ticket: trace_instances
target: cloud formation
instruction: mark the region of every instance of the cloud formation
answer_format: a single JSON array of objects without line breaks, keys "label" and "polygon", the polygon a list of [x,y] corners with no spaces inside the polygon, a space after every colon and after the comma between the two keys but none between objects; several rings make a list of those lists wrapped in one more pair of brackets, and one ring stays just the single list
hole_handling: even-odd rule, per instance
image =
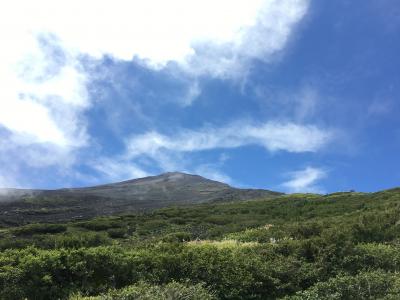
[{"label": "cloud formation", "polygon": [[123,161],[119,161],[114,159],[105,158],[101,158],[93,162],[92,167],[98,172],[104,176],[107,180],[118,181],[126,179],[146,177],[152,174],[147,172],[133,163],[127,163]]},{"label": "cloud formation", "polygon": [[294,153],[311,152],[318,151],[328,144],[334,137],[333,132],[308,125],[301,125],[290,123],[282,124],[274,122],[269,122],[261,124],[252,124],[244,121],[231,124],[221,128],[207,127],[197,130],[178,130],[172,135],[167,135],[152,131],[139,135],[132,136],[126,140],[126,149],[121,155],[98,163],[94,163],[96,170],[115,179],[122,179],[132,177],[139,177],[149,173],[145,170],[157,168],[163,171],[172,171],[170,170],[193,172],[229,183],[234,182],[231,178],[220,171],[220,164],[223,163],[223,158],[217,165],[208,163],[194,166],[188,158],[188,155],[198,152],[220,149],[230,149],[254,145],[265,148],[269,152],[285,151]]},{"label": "cloud formation", "polygon": [[220,128],[209,127],[195,131],[191,130],[183,130],[172,136],[167,136],[154,131],[132,137],[127,142],[127,155],[134,157],[141,155],[157,156],[159,152],[164,150],[178,152],[191,152],[215,149],[234,148],[250,145],[257,145],[263,147],[270,152],[283,151],[298,153],[303,152],[315,152],[321,148],[332,138],[332,134],[328,131],[323,130],[311,125],[301,125],[290,123],[283,124],[274,122],[269,122],[262,124],[256,125],[243,122],[239,122]]},{"label": "cloud formation", "polygon": [[[0,33],[3,40],[0,61],[1,97],[0,124],[19,137],[24,136],[24,141],[52,143],[62,146],[76,145],[83,140],[82,111],[90,105],[86,84],[88,79],[79,62],[79,55],[85,54],[99,59],[106,55],[110,55],[117,59],[129,61],[136,58],[149,67],[159,69],[171,62],[177,63],[181,69],[193,75],[229,76],[242,69],[252,59],[269,60],[270,56],[283,48],[294,26],[307,12],[308,0],[297,0],[211,1],[191,1],[173,0],[165,2],[153,0],[147,1],[105,0],[95,1],[52,1],[48,0],[28,1],[17,0],[0,6]],[[189,88],[184,104],[189,105],[200,92],[197,82]]]},{"label": "cloud formation", "polygon": [[[56,57],[49,57],[46,51],[54,46],[47,44],[47,40],[38,40],[29,35],[17,36],[21,49],[13,45],[12,49],[5,49],[5,55],[0,57],[0,80],[2,84],[1,97],[0,124],[11,133],[14,141],[24,144],[41,143],[51,143],[63,147],[80,145],[84,143],[84,133],[79,126],[78,114],[89,106],[89,102],[85,85],[86,75],[82,72],[76,59],[65,54],[63,62],[54,64]],[[5,31],[4,26],[0,31]]]},{"label": "cloud formation", "polygon": [[[0,173],[0,177],[9,178],[2,185],[16,186],[15,182],[21,181],[20,173],[24,167],[43,168],[53,165],[63,167],[72,165],[75,159],[73,154],[75,150],[88,144],[89,137],[86,130],[86,121],[82,114],[90,107],[90,103],[86,86],[87,76],[77,58],[71,53],[65,51],[56,44],[53,36],[40,35],[34,36],[25,28],[17,33],[10,29],[10,25],[0,24],[0,31],[5,46],[1,48],[0,63],[0,80],[2,84],[0,110],[0,162],[2,166]],[[5,21],[0,15],[1,24]]]},{"label": "cloud formation", "polygon": [[308,9],[308,0],[255,0],[251,1],[241,0],[234,1],[222,0],[185,1],[181,0],[159,1],[155,0],[141,1],[116,0],[80,1],[76,0],[62,1],[39,0],[34,2],[17,0],[2,6],[2,23],[17,25],[7,29],[14,38],[17,30],[28,30],[31,34],[50,33],[56,36],[65,48],[75,52],[84,53],[99,59],[104,55],[111,55],[117,59],[129,61],[136,57],[149,66],[155,68],[163,68],[170,62],[176,62],[186,71],[197,75],[208,74],[216,76],[225,76],[238,70],[250,59],[258,59],[266,61],[275,53],[284,47],[296,23],[302,19]]},{"label": "cloud formation", "polygon": [[305,169],[288,173],[291,179],[281,185],[289,192],[298,193],[296,192],[306,193],[304,192],[317,193],[325,193],[316,183],[320,180],[327,176],[327,174],[325,170],[318,168],[310,167],[305,168]]},{"label": "cloud formation", "polygon": [[[323,129],[310,125],[304,125],[289,123],[270,122],[255,124],[243,121],[230,124],[220,128],[210,126],[195,130],[188,130],[182,129],[176,130],[174,134],[168,135],[153,131],[131,137],[125,140],[126,147],[123,153],[113,158],[101,159],[91,163],[97,171],[114,180],[121,180],[129,178],[141,177],[152,174],[148,170],[174,171],[193,172],[210,178],[228,183],[235,184],[234,180],[220,170],[227,158],[226,154],[221,156],[217,163],[207,163],[193,164],[189,155],[200,152],[221,149],[230,149],[254,145],[262,147],[269,152],[275,152],[282,151],[294,153],[313,152],[319,151],[329,143],[334,137],[334,133],[327,129]],[[313,188],[312,184],[314,179],[310,177],[315,169],[308,169],[303,173],[291,173],[296,178],[283,185],[292,191],[303,188],[307,191]],[[311,180],[304,182],[304,176]],[[300,180],[296,175],[303,176]]]},{"label": "cloud formation", "polygon": [[[54,1],[46,0],[30,1],[17,0],[0,4],[0,34],[2,41],[0,60],[1,101],[0,118],[0,138],[9,145],[0,149],[0,155],[5,158],[26,152],[11,163],[37,167],[73,165],[76,160],[75,154],[81,148],[91,145],[86,113],[94,105],[88,88],[91,78],[85,61],[99,62],[107,55],[118,61],[134,61],[154,71],[166,68],[177,71],[174,76],[185,76],[191,83],[186,96],[178,102],[189,106],[201,93],[197,79],[202,76],[232,78],[243,73],[253,60],[270,61],[275,54],[284,48],[295,26],[307,12],[308,0],[290,0],[186,1],[181,0],[161,1],[152,0],[146,1],[110,0],[88,1]],[[184,144],[183,150],[172,140],[155,132],[139,137],[138,143],[146,144],[158,139],[165,143],[159,147],[178,152],[194,151],[192,147],[202,150],[221,147],[237,147],[244,144],[260,144],[272,151],[284,149],[293,152],[317,148],[319,137],[307,145],[296,139],[291,142],[286,141],[287,131],[294,130],[303,135],[303,131],[297,127],[285,128],[277,126],[278,133],[284,137],[265,136],[267,128],[248,127],[250,134],[240,136],[230,134],[228,127],[219,132],[220,138],[208,136],[206,132],[186,132],[174,138],[185,139],[192,133],[197,136]],[[173,166],[174,162],[166,157],[164,163]],[[132,170],[136,174],[143,174]]]}]

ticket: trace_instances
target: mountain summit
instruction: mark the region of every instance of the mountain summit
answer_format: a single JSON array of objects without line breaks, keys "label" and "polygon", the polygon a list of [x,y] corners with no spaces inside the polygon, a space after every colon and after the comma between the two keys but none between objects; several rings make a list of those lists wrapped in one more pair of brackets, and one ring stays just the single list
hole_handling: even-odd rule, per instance
[{"label": "mountain summit", "polygon": [[8,223],[15,224],[46,221],[44,222],[65,221],[80,219],[85,219],[98,216],[146,211],[173,205],[181,205],[220,201],[236,201],[275,196],[281,194],[270,190],[252,189],[240,189],[232,187],[227,184],[205,178],[200,176],[176,172],[169,172],[164,174],[97,186],[81,188],[67,188],[55,190],[40,190],[0,189],[0,224]]}]

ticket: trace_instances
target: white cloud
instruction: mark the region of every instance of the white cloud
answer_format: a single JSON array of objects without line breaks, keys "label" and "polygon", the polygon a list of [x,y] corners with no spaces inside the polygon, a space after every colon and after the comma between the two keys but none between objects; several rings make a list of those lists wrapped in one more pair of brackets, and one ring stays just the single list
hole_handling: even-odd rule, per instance
[{"label": "white cloud", "polygon": [[233,181],[228,176],[218,171],[218,166],[209,165],[200,165],[197,169],[192,167],[190,163],[185,159],[185,155],[195,152],[217,149],[229,149],[252,145],[260,146],[271,152],[284,151],[297,153],[304,152],[316,152],[326,145],[333,137],[332,133],[328,130],[323,130],[313,126],[292,124],[292,123],[283,124],[271,122],[257,125],[244,122],[238,122],[221,128],[211,127],[207,127],[196,131],[192,130],[178,130],[174,135],[168,136],[155,131],[148,132],[141,135],[137,135],[127,139],[125,153],[119,159],[127,162],[145,157],[151,159],[152,165],[160,168],[165,171],[178,170],[192,170],[215,179],[219,178],[221,180],[228,183]]},{"label": "white cloud", "polygon": [[196,99],[198,97],[201,95],[201,90],[198,82],[196,81],[191,84],[190,84],[187,92],[183,99],[180,101],[183,106],[190,106]]},{"label": "white cloud", "polygon": [[[193,75],[232,76],[252,59],[268,60],[271,55],[283,48],[294,26],[306,14],[308,0],[255,0],[185,1],[181,0],[161,1],[154,0],[142,1],[114,0],[82,1],[53,1],[47,0],[29,1],[17,0],[0,4],[0,34],[2,41],[0,60],[0,79],[2,83],[0,124],[20,137],[36,143],[48,142],[63,146],[79,145],[83,136],[81,114],[89,105],[86,87],[87,75],[82,71],[77,58],[81,53],[100,58],[106,54],[122,60],[130,60],[137,57],[150,67],[161,68],[172,62],[178,63],[182,69]],[[184,104],[188,105],[201,93],[196,82],[190,87]],[[63,57],[57,57],[57,52],[51,51],[52,47],[58,47]],[[51,44],[47,49],[43,42]]]},{"label": "white cloud", "polygon": [[258,100],[260,106],[266,115],[280,119],[290,119],[298,123],[304,123],[315,119],[323,107],[330,100],[325,96],[321,96],[317,85],[311,83],[307,83],[294,88],[290,87],[282,88],[281,86],[261,85],[252,86],[255,95]]},{"label": "white cloud", "polygon": [[295,109],[294,113],[296,120],[303,121],[309,118],[310,117],[314,116],[317,110],[318,103],[318,99],[319,95],[318,95],[317,91],[309,86],[304,86],[297,97],[294,97],[295,101],[294,109]]},{"label": "white cloud", "polygon": [[50,36],[44,37],[33,36],[24,28],[10,29],[10,24],[0,24],[0,33],[3,38],[0,59],[0,80],[2,84],[0,95],[1,99],[0,120],[0,125],[12,132],[14,141],[21,142],[25,144],[38,143],[52,143],[61,147],[76,146],[83,144],[84,133],[78,121],[79,113],[89,105],[86,88],[86,75],[82,72],[76,59],[68,53],[63,53],[63,62],[57,62],[56,57],[52,57],[48,52],[56,46],[52,44],[54,37]]},{"label": "white cloud", "polygon": [[[23,30],[17,32],[15,28],[1,24],[0,31],[3,46],[0,50],[0,80],[2,87],[0,94],[0,159],[2,184],[13,187],[26,185],[27,171],[26,167],[31,169],[33,179],[36,168],[45,168],[56,165],[62,168],[67,168],[74,164],[75,160],[74,153],[77,148],[86,145],[88,138],[85,128],[85,122],[80,114],[90,105],[85,85],[86,77],[77,60],[73,55],[57,48],[54,37],[50,36],[35,37]],[[60,51],[57,55],[50,52]],[[5,20],[0,17],[0,24]],[[0,15],[5,12],[1,10]]]},{"label": "white cloud", "polygon": [[234,180],[221,171],[221,167],[229,157],[226,153],[222,154],[216,163],[204,163],[194,164],[189,155],[197,152],[218,149],[229,149],[253,145],[264,147],[268,152],[284,151],[297,153],[304,152],[316,152],[325,146],[333,138],[333,134],[328,130],[324,130],[308,125],[299,125],[290,123],[284,124],[270,122],[256,125],[246,122],[238,122],[221,128],[207,127],[197,130],[177,130],[175,134],[169,136],[153,131],[126,139],[126,148],[122,154],[113,158],[101,159],[91,164],[96,170],[114,180],[141,177],[152,174],[145,170],[180,171],[199,174],[211,179],[231,184],[235,184]]},{"label": "white cloud", "polygon": [[65,184],[74,172],[73,167],[78,163],[77,159],[83,159],[76,155],[74,148],[69,148],[61,147],[51,143],[39,143],[27,145],[27,144],[16,143],[9,139],[4,139],[0,141],[0,173],[1,185],[9,187],[21,187],[28,188],[34,186],[42,186],[46,184],[46,179],[51,178],[53,184],[58,183]]},{"label": "white cloud", "polygon": [[[0,52],[0,80],[2,87],[0,94],[0,138],[16,149],[23,148],[19,153],[27,152],[27,156],[17,159],[22,163],[37,167],[53,165],[70,165],[74,163],[76,150],[91,141],[86,128],[85,113],[92,105],[87,88],[90,77],[81,64],[81,55],[87,55],[92,59],[100,59],[105,55],[110,55],[117,59],[127,61],[134,59],[155,70],[166,67],[172,62],[178,66],[179,74],[194,80],[182,104],[189,105],[201,93],[196,77],[205,75],[222,78],[240,76],[253,59],[268,61],[279,51],[283,49],[296,23],[302,19],[308,9],[308,0],[254,0],[186,1],[182,0],[160,1],[154,0],[142,1],[114,0],[80,1],[76,0],[64,1],[39,0],[35,1],[14,0],[1,2],[0,7],[0,34],[2,45]],[[301,128],[295,126],[291,128],[277,126],[273,132],[267,128],[249,127],[251,134],[236,136],[228,127],[219,132],[222,138],[214,137],[206,132],[193,132],[200,141],[190,139],[184,143],[184,152],[193,148],[206,149],[214,147],[234,147],[252,143],[261,144],[270,150],[307,151],[318,147],[318,138],[306,145],[298,138],[287,142],[288,131],[294,130],[303,135]],[[150,133],[142,137],[141,142],[145,144],[157,140],[172,151],[180,151],[175,141],[156,133]],[[15,156],[16,152],[0,148],[0,155]],[[192,132],[186,132],[176,138],[186,138]],[[171,165],[171,159],[166,155],[164,162]],[[306,130],[318,134],[311,127]],[[279,132],[279,136],[271,136],[274,132]],[[151,150],[155,146],[147,146]]]},{"label": "white cloud", "polygon": [[289,173],[290,180],[281,185],[290,192],[299,192],[304,193],[308,192],[315,193],[324,193],[323,189],[320,188],[316,183],[320,180],[327,176],[327,172],[322,169],[310,167],[308,167],[303,170],[296,171]]},{"label": "white cloud", "polygon": [[211,127],[202,129],[195,131],[183,130],[172,136],[167,136],[154,131],[132,137],[127,142],[127,156],[132,158],[140,155],[157,156],[162,151],[189,152],[209,150],[219,148],[235,148],[248,145],[258,145],[263,147],[272,152],[277,151],[300,152],[315,152],[325,145],[332,138],[331,133],[310,125],[299,125],[291,123],[282,124],[278,123],[270,122],[263,124],[255,125],[242,122],[233,124],[220,128],[215,128]]},{"label": "white cloud", "polygon": [[112,160],[107,158],[103,158],[93,162],[92,167],[106,178],[106,180],[116,181],[120,181],[135,178],[145,177],[151,175],[151,174],[145,171],[134,163],[121,160]]},{"label": "white cloud", "polygon": [[106,53],[122,60],[131,60],[134,56],[144,61],[153,68],[161,68],[171,61],[177,62],[188,72],[199,75],[206,74],[217,76],[227,76],[240,70],[243,63],[252,58],[267,60],[275,53],[284,47],[295,24],[302,19],[308,9],[308,0],[239,0],[235,1],[223,0],[216,1],[208,0],[199,1],[177,0],[164,1],[154,0],[141,1],[137,0],[57,1],[46,0],[30,1],[18,0],[1,5],[3,24],[15,26],[6,28],[12,33],[16,30],[28,28],[33,33],[49,32],[55,34],[66,48],[100,58]]},{"label": "white cloud", "polygon": [[[257,59],[265,62],[269,62],[277,52],[284,48],[295,25],[303,18],[307,11],[309,0],[267,0],[255,2],[257,1],[237,1],[237,8],[238,16],[234,23],[238,27],[232,26],[230,34],[213,39],[211,38],[201,40],[191,45],[195,55],[188,55],[185,68],[196,75],[209,74],[219,77],[232,77],[241,76],[246,73],[250,60]],[[223,21],[226,15],[224,12],[230,9],[232,1],[221,1],[226,3],[221,4],[221,11],[217,12],[219,22]],[[246,13],[246,6],[251,7],[248,3],[256,4],[249,15],[238,13],[241,11]],[[247,22],[245,18],[239,18],[242,16],[248,18]]]},{"label": "white cloud", "polygon": [[209,179],[221,182],[232,185],[234,185],[234,182],[232,178],[218,169],[218,166],[215,166],[211,164],[206,164],[198,166],[194,169],[194,173],[202,176]]}]

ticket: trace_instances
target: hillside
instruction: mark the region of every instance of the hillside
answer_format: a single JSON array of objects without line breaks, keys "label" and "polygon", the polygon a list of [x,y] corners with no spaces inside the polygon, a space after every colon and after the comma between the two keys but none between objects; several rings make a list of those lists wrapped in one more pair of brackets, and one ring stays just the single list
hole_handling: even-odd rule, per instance
[{"label": "hillside", "polygon": [[220,201],[235,201],[280,195],[281,193],[265,190],[234,188],[226,184],[204,178],[200,176],[174,172],[159,175],[110,184],[84,188],[49,190],[34,190],[0,189],[0,224],[16,225],[35,222],[54,222],[86,219],[98,216],[113,215],[123,213],[141,212],[174,205],[182,205]]},{"label": "hillside", "polygon": [[250,201],[217,202],[158,209],[148,213],[105,217],[62,224],[33,224],[10,228],[3,228],[0,232],[0,299],[82,299],[89,300],[124,299],[292,299],[400,299],[400,188],[374,193],[337,193],[326,195],[304,194],[287,195]]}]

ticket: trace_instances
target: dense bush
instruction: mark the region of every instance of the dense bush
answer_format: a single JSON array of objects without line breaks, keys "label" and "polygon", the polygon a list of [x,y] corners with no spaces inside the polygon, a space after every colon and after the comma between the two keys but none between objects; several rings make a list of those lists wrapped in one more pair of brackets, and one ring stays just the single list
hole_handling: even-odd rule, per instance
[{"label": "dense bush", "polygon": [[100,218],[67,224],[33,224],[0,230],[0,299],[8,300],[31,299],[136,299],[139,294],[147,299],[287,299],[399,299],[400,245],[400,189],[371,194],[339,193],[324,196],[316,195],[299,195],[283,196],[275,199],[167,208],[147,214]]},{"label": "dense bush", "polygon": [[22,226],[16,228],[12,230],[13,234],[18,235],[16,236],[28,235],[37,234],[58,233],[63,232],[67,230],[67,226],[60,224],[32,224],[28,225]]},{"label": "dense bush", "polygon": [[95,231],[100,231],[109,229],[113,228],[117,228],[121,227],[121,223],[118,220],[110,218],[99,218],[88,221],[82,222],[77,223],[76,225],[80,227]]},{"label": "dense bush", "polygon": [[397,274],[387,273],[380,271],[374,271],[372,272],[365,272],[358,274],[355,276],[341,275],[331,279],[326,282],[322,282],[318,283],[309,289],[298,293],[294,296],[284,298],[288,300],[318,300],[322,299],[331,300],[373,299],[400,299],[400,276]]},{"label": "dense bush", "polygon": [[113,290],[101,295],[92,297],[83,297],[79,295],[71,296],[69,300],[155,300],[153,299],[162,300],[213,300],[217,298],[206,288],[201,284],[192,285],[173,282],[160,286],[147,284],[142,282],[138,284],[129,286],[119,290]]}]

